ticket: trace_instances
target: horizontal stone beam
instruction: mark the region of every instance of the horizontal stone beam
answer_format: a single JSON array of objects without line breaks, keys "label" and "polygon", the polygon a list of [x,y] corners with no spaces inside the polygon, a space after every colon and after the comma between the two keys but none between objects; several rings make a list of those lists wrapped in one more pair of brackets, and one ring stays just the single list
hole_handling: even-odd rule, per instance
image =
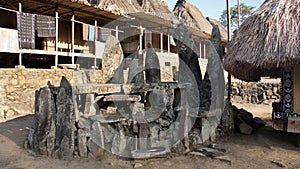
[{"label": "horizontal stone beam", "polygon": [[127,101],[136,102],[141,100],[141,96],[139,95],[124,95],[115,94],[111,95],[105,96],[104,101]]},{"label": "horizontal stone beam", "polygon": [[128,94],[151,91],[154,89],[163,89],[167,88],[171,89],[184,88],[188,87],[191,84],[185,83],[179,83],[181,84],[174,82],[160,82],[162,83],[142,84],[86,84],[74,85],[72,86],[72,90],[73,94],[86,94],[90,93],[103,94],[109,94],[125,92],[123,93]]}]

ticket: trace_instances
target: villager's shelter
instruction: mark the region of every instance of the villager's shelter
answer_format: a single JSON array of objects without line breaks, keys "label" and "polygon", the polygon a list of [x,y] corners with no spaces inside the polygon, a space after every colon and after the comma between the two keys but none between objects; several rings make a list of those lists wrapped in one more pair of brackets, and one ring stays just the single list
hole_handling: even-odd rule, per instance
[{"label": "villager's shelter", "polygon": [[196,29],[197,29],[206,35],[207,38],[211,38],[211,34],[213,27],[212,25],[218,25],[221,33],[221,38],[224,43],[228,40],[227,36],[227,32],[223,27],[220,22],[214,19],[210,18],[205,18],[201,11],[195,6],[192,4],[184,0],[178,0],[173,10],[173,14],[177,17],[183,22],[187,25]]},{"label": "villager's shelter", "polygon": [[[244,22],[234,35],[232,42],[228,45],[228,49],[224,61],[224,68],[237,78],[247,81],[259,81],[261,77],[267,76],[274,77],[282,77],[282,99],[279,108],[273,112],[273,119],[286,119],[289,117],[299,116],[300,110],[300,77],[299,79],[300,66],[300,0],[266,0],[263,5],[248,18]],[[288,129],[289,132],[294,130]],[[300,132],[299,127],[297,132]]]},{"label": "villager's shelter", "polygon": [[[99,66],[102,51],[104,47],[107,36],[111,34],[121,41],[121,43],[125,57],[135,52],[137,48],[141,51],[147,48],[147,42],[152,42],[153,47],[161,53],[177,53],[175,44],[173,42],[171,25],[171,21],[174,17],[164,1],[150,0],[72,0],[23,0],[19,1],[12,0],[0,1],[0,35],[7,43],[0,45],[0,59],[4,62],[1,62],[0,67],[5,67],[10,68],[16,65],[24,66],[27,68],[45,68],[56,67],[60,64],[78,64],[78,57],[87,68],[95,67]],[[197,44],[207,41],[206,34],[193,27],[189,27]],[[205,48],[201,55],[201,50],[198,49],[200,55],[204,58],[205,52]]]}]

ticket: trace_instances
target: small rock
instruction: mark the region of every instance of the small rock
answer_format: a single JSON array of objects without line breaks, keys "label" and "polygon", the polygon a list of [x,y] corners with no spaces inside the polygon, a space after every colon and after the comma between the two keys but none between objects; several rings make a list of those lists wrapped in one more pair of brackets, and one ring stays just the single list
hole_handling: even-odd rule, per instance
[{"label": "small rock", "polygon": [[138,168],[144,166],[140,163],[135,163],[134,166],[134,168]]},{"label": "small rock", "polygon": [[251,124],[253,120],[253,116],[252,113],[249,112],[243,109],[240,109],[238,114],[238,118],[239,118],[244,122],[248,124]]},{"label": "small rock", "polygon": [[257,129],[266,125],[266,124],[267,123],[260,118],[256,117],[253,119],[252,126],[254,129]]},{"label": "small rock", "polygon": [[88,132],[90,131],[91,121],[88,119],[81,117],[80,116],[78,120],[77,127],[80,129],[82,129]]},{"label": "small rock", "polygon": [[[182,142],[180,141],[172,147],[171,151],[174,153],[182,155],[183,154],[186,152],[185,148]],[[194,152],[197,153],[199,152]]]},{"label": "small rock", "polygon": [[198,152],[191,152],[188,154],[195,156],[200,156],[205,157],[206,155],[202,153]]},{"label": "small rock", "polygon": [[277,166],[282,168],[286,168],[286,165],[282,164],[281,162],[275,161],[271,161],[271,163]]},{"label": "small rock", "polygon": [[214,144],[210,144],[209,147],[210,148],[220,151],[225,153],[227,151],[225,147],[221,145]]},{"label": "small rock", "polygon": [[13,117],[15,114],[15,112],[14,111],[10,109],[10,110],[7,111],[4,117],[5,118],[9,117]]},{"label": "small rock", "polygon": [[231,160],[230,157],[226,156],[219,156],[214,158],[222,161],[227,162],[231,164]]},{"label": "small rock", "polygon": [[4,118],[4,110],[0,109],[0,119],[3,118]]},{"label": "small rock", "polygon": [[272,96],[273,95],[273,91],[271,90],[267,90],[266,92],[267,96]]},{"label": "small rock", "polygon": [[249,125],[245,123],[241,123],[239,126],[239,129],[242,134],[251,135],[253,130],[253,128]]}]

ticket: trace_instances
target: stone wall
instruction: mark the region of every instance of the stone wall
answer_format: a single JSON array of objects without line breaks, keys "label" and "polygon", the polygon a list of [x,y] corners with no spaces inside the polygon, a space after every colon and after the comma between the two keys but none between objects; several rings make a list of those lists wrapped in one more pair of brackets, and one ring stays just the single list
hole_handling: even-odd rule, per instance
[{"label": "stone wall", "polygon": [[69,80],[71,84],[78,83],[102,83],[102,71],[90,70],[84,70],[76,71],[68,69],[4,69],[0,69],[0,121],[23,115],[32,114],[34,111],[35,91],[40,89],[41,86],[46,86],[48,81],[53,85],[59,85],[62,76],[64,76]]},{"label": "stone wall", "polygon": [[281,90],[281,86],[280,82],[269,82],[271,83],[260,82],[256,83],[252,82],[246,83],[248,82],[233,82],[232,87],[232,101],[235,102],[242,103],[263,104],[270,104],[273,102],[279,102],[280,100]]}]

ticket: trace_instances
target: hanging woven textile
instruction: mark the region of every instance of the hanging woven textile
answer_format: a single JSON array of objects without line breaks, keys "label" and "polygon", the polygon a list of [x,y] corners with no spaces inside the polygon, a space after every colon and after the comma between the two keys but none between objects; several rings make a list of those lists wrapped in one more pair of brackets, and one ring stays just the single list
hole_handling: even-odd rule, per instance
[{"label": "hanging woven textile", "polygon": [[34,49],[35,47],[35,16],[34,14],[24,13],[19,13],[18,11],[17,16],[17,25],[18,33],[19,45],[20,49]]},{"label": "hanging woven textile", "polygon": [[38,37],[55,37],[56,35],[56,22],[54,17],[41,15],[36,15],[36,25],[37,33]]}]

